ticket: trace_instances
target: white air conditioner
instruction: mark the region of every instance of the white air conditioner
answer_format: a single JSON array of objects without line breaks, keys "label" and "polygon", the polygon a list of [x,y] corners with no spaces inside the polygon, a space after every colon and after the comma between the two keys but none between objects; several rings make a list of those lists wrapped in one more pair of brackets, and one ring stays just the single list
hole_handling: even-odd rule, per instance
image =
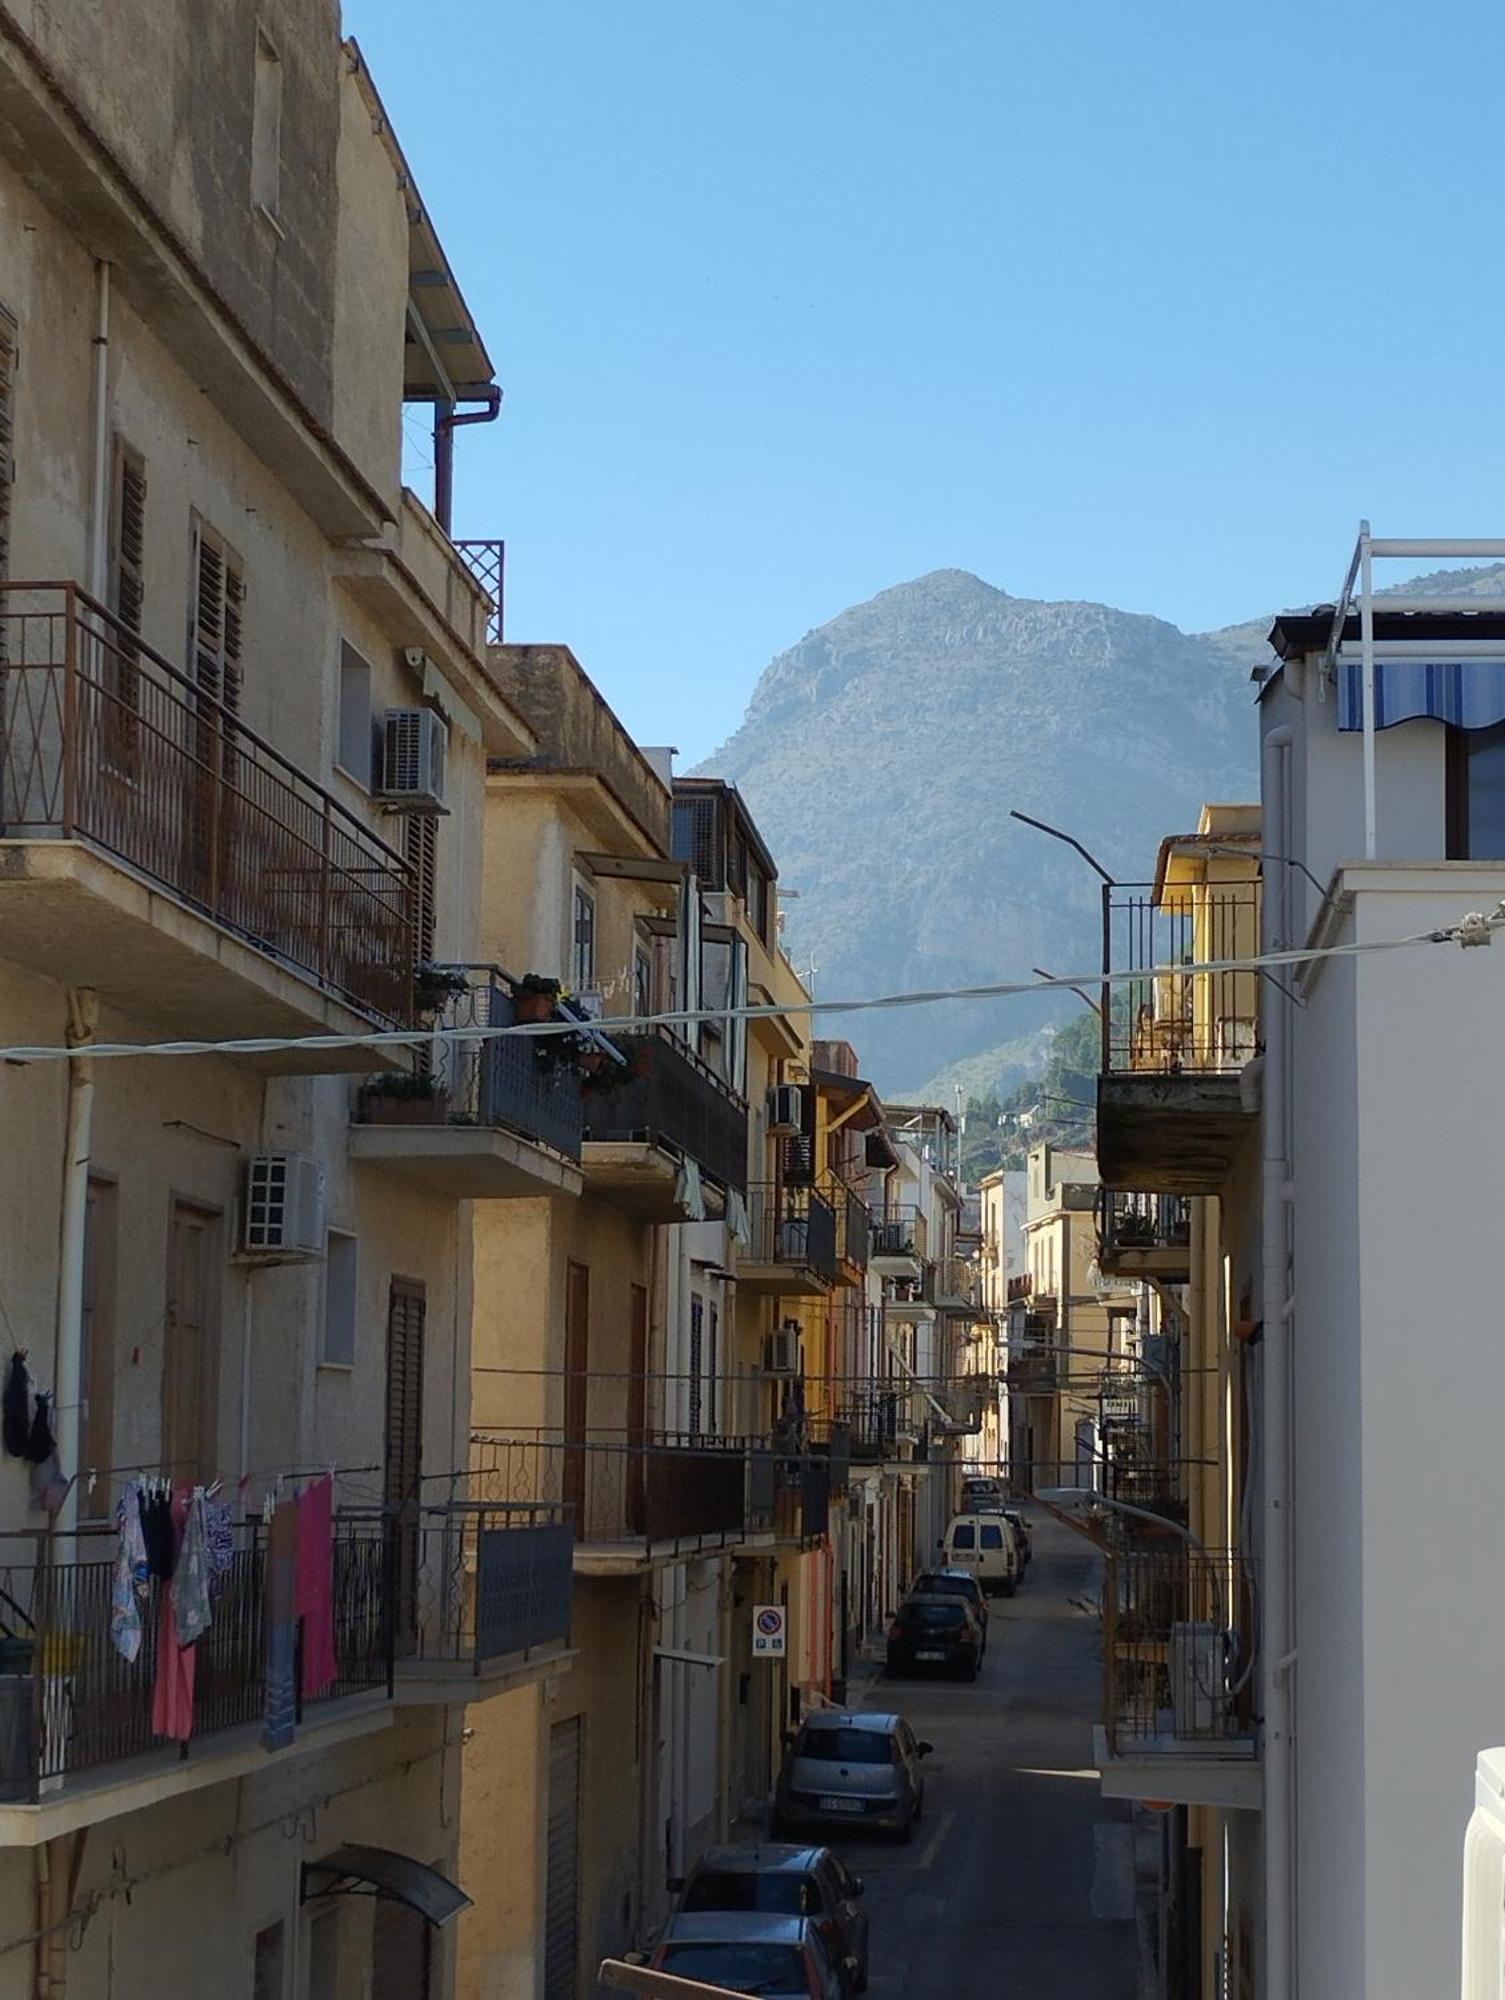
[{"label": "white air conditioner", "polygon": [[788,1324],[766,1335],[764,1342],[764,1371],[767,1375],[792,1376],[798,1372],[799,1328],[797,1324]]},{"label": "white air conditioner", "polygon": [[1505,1924],[1501,1924],[1505,1900],[1505,1748],[1480,1751],[1476,1761],[1475,1808],[1466,1831],[1463,1854],[1462,2000],[1505,2000]]},{"label": "white air conditioner", "polygon": [[247,1163],[241,1230],[241,1252],[248,1256],[286,1260],[320,1258],[325,1250],[325,1175],[321,1162],[301,1153],[254,1156]]},{"label": "white air conditioner", "polygon": [[774,1137],[792,1137],[802,1135],[804,1128],[804,1101],[802,1087],[796,1084],[780,1084],[768,1092],[768,1133]]},{"label": "white air conditioner", "polygon": [[442,718],[427,708],[387,709],[382,724],[377,793],[388,806],[419,812],[441,809],[444,795],[446,732]]},{"label": "white air conditioner", "polygon": [[1171,1626],[1169,1668],[1173,1734],[1180,1740],[1223,1736],[1226,1636],[1215,1624],[1204,1622],[1178,1622]]}]

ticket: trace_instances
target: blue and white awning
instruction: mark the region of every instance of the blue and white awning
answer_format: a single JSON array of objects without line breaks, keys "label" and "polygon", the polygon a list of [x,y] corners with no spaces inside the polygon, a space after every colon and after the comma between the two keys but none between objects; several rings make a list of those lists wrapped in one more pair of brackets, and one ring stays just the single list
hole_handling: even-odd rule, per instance
[{"label": "blue and white awning", "polygon": [[[1414,719],[1434,719],[1463,729],[1479,729],[1505,722],[1505,660],[1467,659],[1448,661],[1378,661],[1375,667],[1375,727],[1381,729]],[[1340,661],[1337,676],[1339,730],[1360,731],[1363,727],[1362,666],[1355,660]]]}]

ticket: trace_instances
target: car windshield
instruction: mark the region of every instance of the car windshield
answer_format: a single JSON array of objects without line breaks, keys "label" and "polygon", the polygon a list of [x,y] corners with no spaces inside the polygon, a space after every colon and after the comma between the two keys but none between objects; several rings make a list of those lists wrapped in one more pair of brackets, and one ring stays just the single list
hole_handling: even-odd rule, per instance
[{"label": "car windshield", "polygon": [[966,1617],[965,1607],[959,1602],[912,1602],[904,1607],[904,1613],[909,1622],[932,1628],[961,1625]]},{"label": "car windshield", "polygon": [[891,1738],[877,1731],[848,1727],[834,1727],[806,1731],[799,1742],[797,1755],[804,1759],[854,1764],[886,1765],[893,1761]]},{"label": "car windshield", "polygon": [[915,1593],[948,1594],[970,1597],[978,1595],[978,1586],[974,1578],[931,1574],[919,1577],[914,1586]]},{"label": "car windshield", "polygon": [[672,1944],[664,1951],[662,1969],[672,1975],[754,1995],[805,1995],[809,1991],[800,1950],[795,1946],[736,1941]]},{"label": "car windshield", "polygon": [[730,1912],[754,1911],[794,1916],[808,1916],[819,1912],[819,1896],[812,1877],[790,1870],[760,1873],[749,1870],[724,1871],[707,1868],[690,1881],[682,1906],[688,1912],[705,1911]]}]

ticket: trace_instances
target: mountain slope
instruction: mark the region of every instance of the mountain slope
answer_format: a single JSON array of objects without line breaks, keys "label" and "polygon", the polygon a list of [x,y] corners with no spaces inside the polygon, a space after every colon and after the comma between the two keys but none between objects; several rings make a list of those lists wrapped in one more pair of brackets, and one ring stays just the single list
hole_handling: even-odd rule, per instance
[{"label": "mountain slope", "polygon": [[[1242,630],[1196,638],[1163,621],[1088,603],[1051,603],[1015,598],[963,571],[939,571],[891,589],[837,617],[772,662],[759,681],[741,728],[702,768],[738,782],[797,899],[787,903],[788,941],[798,962],[814,962],[817,995],[830,998],[1028,978],[1034,964],[1065,974],[1092,970],[1100,959],[1100,881],[1069,848],[1008,818],[1012,806],[1071,831],[1119,878],[1147,876],[1161,835],[1193,826],[1200,802],[1250,797],[1257,782],[1250,668],[1263,646],[1244,647]],[[854,1015],[850,1029],[875,1080],[894,1091],[1067,1013],[1079,1003],[1025,999]],[[841,1016],[829,1016],[826,1032],[843,1033]]]}]

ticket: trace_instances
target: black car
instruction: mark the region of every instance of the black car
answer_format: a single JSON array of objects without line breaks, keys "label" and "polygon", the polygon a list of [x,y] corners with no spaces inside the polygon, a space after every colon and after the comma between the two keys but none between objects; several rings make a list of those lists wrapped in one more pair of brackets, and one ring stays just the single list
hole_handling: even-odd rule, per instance
[{"label": "black car", "polygon": [[983,1653],[986,1653],[988,1635],[989,1611],[986,1598],[975,1575],[966,1570],[941,1568],[923,1573],[913,1581],[909,1596],[959,1596],[969,1604],[981,1628]]},{"label": "black car", "polygon": [[1018,1507],[1006,1506],[1001,1511],[1013,1528],[1020,1555],[1021,1576],[1028,1567],[1032,1557],[1032,1531],[1028,1518]]},{"label": "black car", "polygon": [[887,1646],[887,1667],[890,1674],[923,1670],[948,1671],[974,1681],[980,1670],[983,1653],[982,1629],[966,1601],[957,1595],[910,1596],[901,1604],[889,1632]]}]

